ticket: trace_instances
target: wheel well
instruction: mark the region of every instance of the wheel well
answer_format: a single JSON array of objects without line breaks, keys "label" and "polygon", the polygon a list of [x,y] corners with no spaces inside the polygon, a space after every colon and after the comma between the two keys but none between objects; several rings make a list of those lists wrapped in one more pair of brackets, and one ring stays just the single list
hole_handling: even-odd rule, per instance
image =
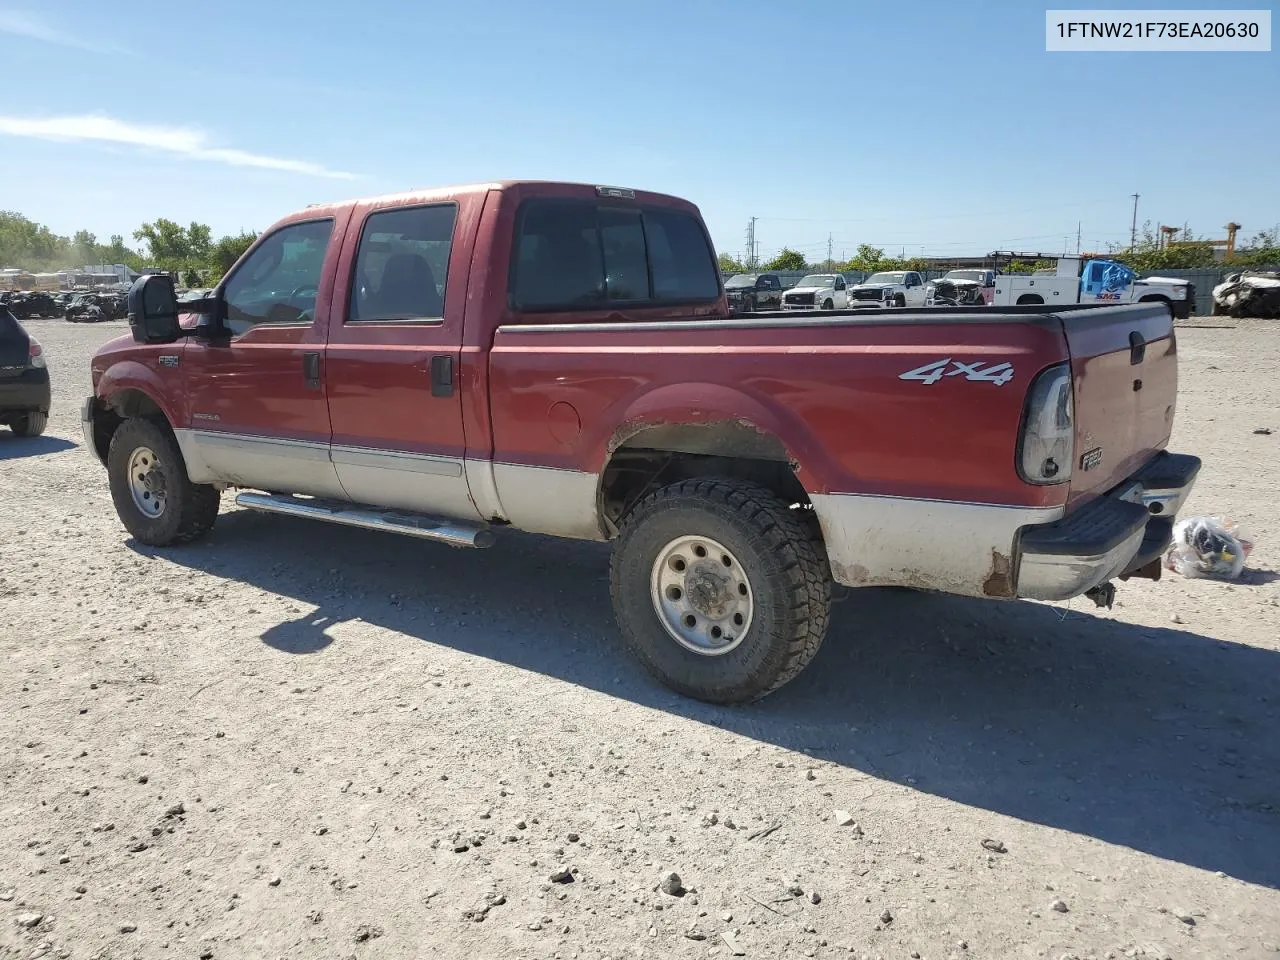
[{"label": "wheel well", "polygon": [[1044,300],[1041,296],[1034,294],[1025,294],[1017,298],[1016,305],[1022,305],[1043,304]]},{"label": "wheel well", "polygon": [[602,475],[600,491],[600,512],[610,536],[616,535],[618,522],[640,499],[653,490],[682,480],[704,477],[730,477],[752,481],[770,490],[789,504],[810,505],[808,495],[795,473],[796,465],[779,439],[739,420],[702,424],[671,424],[648,427],[631,436],[614,451]]},{"label": "wheel well", "polygon": [[113,394],[107,402],[96,400],[94,404],[93,423],[94,443],[97,455],[104,463],[114,434],[125,419],[141,417],[169,426],[168,421],[161,409],[150,396],[140,390],[126,389]]},{"label": "wheel well", "polygon": [[1149,294],[1142,296],[1139,300],[1139,302],[1148,302],[1159,301],[1168,303],[1170,301],[1168,297],[1162,294]]}]

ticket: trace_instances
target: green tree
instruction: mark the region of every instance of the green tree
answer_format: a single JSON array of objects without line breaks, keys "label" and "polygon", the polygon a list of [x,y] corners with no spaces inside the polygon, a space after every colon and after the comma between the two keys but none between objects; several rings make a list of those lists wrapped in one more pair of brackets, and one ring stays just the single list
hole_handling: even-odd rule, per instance
[{"label": "green tree", "polygon": [[764,265],[764,269],[772,271],[804,271],[807,266],[805,258],[803,254],[785,247],[776,256]]},{"label": "green tree", "polygon": [[843,271],[871,273],[876,271],[885,260],[883,249],[874,247],[865,243],[858,246],[854,256],[845,264],[841,266]]},{"label": "green tree", "polygon": [[134,239],[147,243],[149,257],[155,265],[164,269],[180,269],[192,256],[191,240],[186,229],[174,221],[159,217],[154,223],[144,223],[133,233]]},{"label": "green tree", "polygon": [[187,229],[187,239],[189,251],[189,256],[193,261],[208,262],[212,248],[211,228],[207,225],[192,222]]},{"label": "green tree", "polygon": [[229,235],[221,237],[213,246],[207,259],[208,266],[213,275],[219,278],[225,275],[239,258],[257,240],[257,233],[243,231],[235,236]]},{"label": "green tree", "polygon": [[91,264],[96,259],[98,245],[95,234],[85,230],[80,230],[75,233],[71,241],[69,251],[75,266]]},{"label": "green tree", "polygon": [[47,226],[37,223],[14,211],[0,211],[0,267],[15,267],[37,271],[47,270],[63,265],[68,256],[68,240],[52,233]]},{"label": "green tree", "polygon": [[747,268],[743,263],[727,253],[720,253],[718,259],[718,263],[720,270],[724,273],[739,273],[746,272]]}]

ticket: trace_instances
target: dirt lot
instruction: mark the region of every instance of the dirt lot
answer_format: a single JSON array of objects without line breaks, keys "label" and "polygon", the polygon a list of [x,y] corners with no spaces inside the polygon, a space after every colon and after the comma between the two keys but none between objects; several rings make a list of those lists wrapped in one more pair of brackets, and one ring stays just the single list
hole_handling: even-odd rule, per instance
[{"label": "dirt lot", "polygon": [[[1280,584],[1271,571],[1280,556],[1280,324],[1202,318],[1180,329],[1183,386],[1174,446],[1206,460],[1189,511],[1239,517],[1259,540],[1246,580],[1233,585],[1177,578],[1121,585],[1117,606],[983,603],[885,590],[843,595],[821,655],[800,680],[753,708],[717,709],[675,697],[642,676],[614,639],[604,549],[508,535],[492,551],[454,551],[430,544],[225,508],[211,540],[162,553],[130,542],[115,517],[102,469],[80,443],[78,416],[92,350],[125,326],[30,322],[51,360],[56,402],[48,436],[31,442],[0,435],[0,958],[438,958],[807,957],[1264,957],[1280,952]],[[679,871],[683,897],[655,890],[665,870]]]}]

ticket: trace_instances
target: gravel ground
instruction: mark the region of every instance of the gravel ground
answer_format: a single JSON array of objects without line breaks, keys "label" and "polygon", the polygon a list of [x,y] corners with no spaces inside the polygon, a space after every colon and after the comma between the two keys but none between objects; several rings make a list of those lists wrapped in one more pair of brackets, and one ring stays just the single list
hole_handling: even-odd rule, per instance
[{"label": "gravel ground", "polygon": [[1280,517],[1275,490],[1280,442],[1280,324],[1198,317],[1180,328],[1183,388],[1173,448],[1201,454],[1206,464],[1188,511],[1238,517],[1258,539],[1250,570],[1238,584],[1166,579],[1125,583],[1111,612],[1088,604],[989,603],[895,591],[843,593],[824,649],[803,677],[754,707],[723,710],[678,698],[646,679],[620,649],[610,617],[605,549],[510,534],[489,551],[472,551],[225,508],[212,538],[192,547],[158,552],[131,542],[115,518],[103,470],[82,446],[77,417],[93,349],[126,328],[31,321],[50,358],[56,399],[48,436],[27,442],[0,434],[0,775],[0,957],[278,958],[967,957],[1264,957],[1280,952],[1280,594]]}]

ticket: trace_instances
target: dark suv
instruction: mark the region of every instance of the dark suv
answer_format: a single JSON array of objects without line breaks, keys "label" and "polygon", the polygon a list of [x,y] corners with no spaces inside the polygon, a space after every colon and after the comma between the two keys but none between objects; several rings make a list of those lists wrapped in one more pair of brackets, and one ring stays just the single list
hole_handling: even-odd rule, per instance
[{"label": "dark suv", "polygon": [[781,281],[777,274],[737,274],[724,283],[731,313],[735,314],[781,308],[783,289]]},{"label": "dark suv", "polygon": [[44,432],[51,403],[50,381],[41,345],[30,336],[7,308],[0,306],[0,425],[8,425],[16,435],[24,437],[36,436]]}]

